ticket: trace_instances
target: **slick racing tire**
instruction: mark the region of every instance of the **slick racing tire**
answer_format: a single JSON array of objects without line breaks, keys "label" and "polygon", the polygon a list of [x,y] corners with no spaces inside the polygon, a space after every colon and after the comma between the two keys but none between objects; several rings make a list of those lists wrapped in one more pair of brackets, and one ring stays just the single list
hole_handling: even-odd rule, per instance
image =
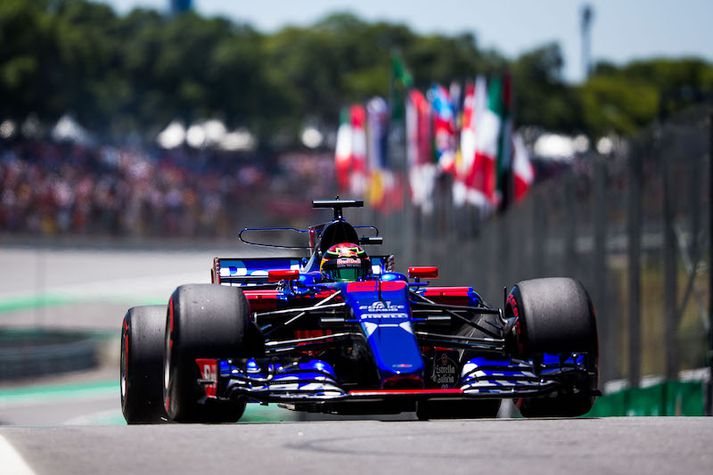
[{"label": "slick racing tire", "polygon": [[518,399],[514,402],[524,417],[572,417],[585,414],[590,410],[594,402],[592,391],[598,384],[598,342],[595,315],[591,300],[586,290],[578,281],[568,278],[543,278],[519,282],[512,290],[507,299],[505,311],[506,318],[517,317],[514,329],[514,355],[526,358],[536,358],[539,353],[586,353],[591,374],[588,381],[580,382],[574,386],[564,388],[553,397]]},{"label": "slick racing tire", "polygon": [[493,399],[495,400],[482,400],[478,401],[468,400],[438,401],[430,401],[426,400],[417,402],[417,409],[416,413],[419,420],[450,419],[465,419],[496,418],[501,404],[501,400]]},{"label": "slick racing tire", "polygon": [[123,320],[121,340],[120,372],[121,406],[123,415],[128,424],[144,424],[159,423],[164,416],[163,393],[163,359],[165,332],[166,306],[162,305],[132,307],[128,311]]},{"label": "slick racing tire", "polygon": [[245,297],[240,289],[210,284],[192,284],[178,287],[171,296],[166,319],[164,370],[164,406],[168,420],[174,422],[191,422],[214,423],[237,422],[245,410],[245,401],[233,401],[213,399],[205,399],[205,394],[197,379],[201,378],[195,358],[223,358],[256,356],[263,351],[263,342],[257,330],[249,319],[249,308]]}]

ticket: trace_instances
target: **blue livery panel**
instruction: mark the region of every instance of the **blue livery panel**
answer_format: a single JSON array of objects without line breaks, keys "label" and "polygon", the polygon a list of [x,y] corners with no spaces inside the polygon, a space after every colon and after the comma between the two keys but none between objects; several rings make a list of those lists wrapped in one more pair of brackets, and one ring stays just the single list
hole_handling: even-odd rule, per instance
[{"label": "blue livery panel", "polygon": [[422,382],[424,365],[412,327],[407,284],[403,282],[388,282],[369,281],[347,284],[345,288],[344,299],[353,311],[355,318],[361,327],[373,356],[383,384],[395,384],[404,379]]},{"label": "blue livery panel", "polygon": [[[243,258],[237,257],[229,258],[215,258],[215,273],[221,284],[226,285],[246,286],[267,283],[268,271],[273,270],[297,270],[304,272],[305,259],[298,257]],[[393,258],[389,256],[371,256],[372,271],[376,276],[391,270]]]}]

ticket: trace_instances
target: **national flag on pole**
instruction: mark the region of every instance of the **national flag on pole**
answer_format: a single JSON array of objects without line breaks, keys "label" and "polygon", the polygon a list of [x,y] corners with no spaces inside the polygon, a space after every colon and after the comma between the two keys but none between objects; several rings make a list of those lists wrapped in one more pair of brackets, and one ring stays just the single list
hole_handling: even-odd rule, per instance
[{"label": "national flag on pole", "polygon": [[472,150],[468,144],[468,160],[464,165],[466,173],[465,176],[466,198],[468,203],[482,209],[488,209],[491,204],[491,198],[486,195],[484,191],[480,186],[485,180],[482,174],[487,172],[486,167],[480,167],[481,163],[478,159],[479,141],[483,138],[478,135],[482,127],[484,127],[483,118],[486,113],[488,106],[488,86],[486,78],[480,74],[476,79],[474,87],[471,126],[474,132]]},{"label": "national flag on pole", "polygon": [[391,113],[391,120],[401,122],[404,120],[405,111],[404,110],[407,92],[411,87],[413,83],[413,78],[401,56],[397,51],[393,51],[391,55],[391,73],[389,87],[389,98]]},{"label": "national flag on pole", "polygon": [[455,173],[455,161],[456,155],[455,114],[450,99],[448,91],[442,85],[435,85],[428,91],[428,96],[433,113],[434,135],[436,159],[440,170],[446,173]]},{"label": "national flag on pole", "polygon": [[462,90],[461,83],[457,81],[451,81],[448,91],[452,110],[454,114],[456,129],[461,125],[458,122],[460,113],[462,112],[463,100]]},{"label": "national flag on pole", "polygon": [[410,167],[422,165],[433,162],[432,140],[431,117],[431,110],[430,105],[423,93],[413,88],[409,93],[407,105],[407,120],[406,124],[407,132],[407,159]]},{"label": "national flag on pole", "polygon": [[366,194],[368,177],[367,172],[367,146],[365,126],[366,118],[366,112],[364,106],[360,105],[352,105],[350,111],[352,132],[351,169],[350,190],[353,195],[362,197]]},{"label": "national flag on pole", "polygon": [[388,132],[389,110],[387,103],[383,98],[376,97],[367,102],[367,148],[369,183],[368,201],[372,207],[383,210],[385,198],[389,193],[394,181],[392,177],[385,176],[391,173],[387,168]]},{"label": "national flag on pole", "polygon": [[517,203],[526,196],[530,189],[535,178],[534,168],[531,163],[528,151],[525,146],[524,142],[520,133],[516,132],[513,137],[513,163],[512,168],[513,172],[514,194],[514,199]]},{"label": "national flag on pole", "polygon": [[466,182],[473,165],[475,158],[475,117],[474,113],[475,91],[475,85],[471,82],[467,82],[465,88],[465,92],[463,104],[463,110],[461,122],[460,147],[456,157],[456,168],[455,178],[453,185],[453,201],[456,206],[463,206],[467,201],[468,188]]},{"label": "national flag on pole", "polygon": [[497,160],[497,198],[499,210],[503,211],[508,207],[512,198],[512,151],[513,131],[512,108],[512,84],[510,75],[507,73],[503,76],[500,116],[501,124],[498,151]]},{"label": "national flag on pole", "polygon": [[352,137],[351,116],[349,108],[343,108],[340,114],[340,123],[337,134],[335,157],[335,166],[337,182],[340,192],[349,192],[351,180],[350,175],[352,155]]},{"label": "national flag on pole", "polygon": [[437,171],[435,164],[433,163],[431,106],[424,94],[417,90],[413,89],[409,93],[406,111],[407,148],[407,157],[409,168],[409,181],[412,202],[415,206],[420,208],[422,213],[429,214],[433,211],[433,193]]},{"label": "national flag on pole", "polygon": [[473,174],[473,188],[484,197],[487,206],[492,207],[497,205],[496,187],[497,183],[496,169],[500,135],[502,108],[502,84],[500,78],[492,78],[488,85],[487,106],[478,120],[476,131],[476,156]]}]

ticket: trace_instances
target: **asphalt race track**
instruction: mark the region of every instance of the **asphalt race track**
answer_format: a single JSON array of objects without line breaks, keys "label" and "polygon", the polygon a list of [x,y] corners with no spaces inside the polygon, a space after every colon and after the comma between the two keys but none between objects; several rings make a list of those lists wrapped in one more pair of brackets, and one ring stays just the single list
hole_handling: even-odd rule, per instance
[{"label": "asphalt race track", "polygon": [[[293,421],[294,412],[255,406],[252,421],[281,421],[210,426],[194,425],[125,426],[120,415],[117,375],[118,353],[97,374],[69,375],[50,381],[29,381],[0,387],[0,475],[23,474],[78,474],[287,473],[400,473],[537,474],[664,473],[713,474],[713,418],[625,418],[553,420],[498,419],[418,422],[411,413],[395,420],[357,420]],[[185,282],[207,281],[211,251],[182,252],[68,251],[1,249],[0,262],[0,325],[79,328],[116,333],[114,354],[122,316],[128,304],[164,302],[173,287]]]},{"label": "asphalt race track", "polygon": [[[568,420],[522,420],[512,419],[422,422],[414,421],[339,421],[273,424],[130,426],[19,428],[0,428],[0,436],[8,443],[0,444],[0,460],[14,460],[17,465],[3,467],[2,473],[68,474],[90,473],[113,474],[140,473],[308,473],[477,473],[510,474],[517,473],[582,474],[625,473],[629,474],[674,473],[710,473],[713,465],[713,422],[703,418],[611,418]],[[9,455],[13,446],[16,456]]]}]

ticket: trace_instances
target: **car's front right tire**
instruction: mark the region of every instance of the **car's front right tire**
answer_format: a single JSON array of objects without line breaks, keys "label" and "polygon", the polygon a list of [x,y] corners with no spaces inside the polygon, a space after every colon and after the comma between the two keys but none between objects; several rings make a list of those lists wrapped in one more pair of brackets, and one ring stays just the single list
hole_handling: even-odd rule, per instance
[{"label": "car's front right tire", "polygon": [[209,284],[192,284],[178,287],[170,298],[166,321],[164,369],[164,407],[169,421],[180,422],[225,423],[238,421],[243,414],[246,404],[244,400],[230,400],[206,399],[204,391],[198,382],[200,375],[195,358],[210,358],[223,359],[237,357],[253,356],[261,350],[261,341],[257,341],[258,335],[249,319],[249,308],[245,297],[240,289]]}]

